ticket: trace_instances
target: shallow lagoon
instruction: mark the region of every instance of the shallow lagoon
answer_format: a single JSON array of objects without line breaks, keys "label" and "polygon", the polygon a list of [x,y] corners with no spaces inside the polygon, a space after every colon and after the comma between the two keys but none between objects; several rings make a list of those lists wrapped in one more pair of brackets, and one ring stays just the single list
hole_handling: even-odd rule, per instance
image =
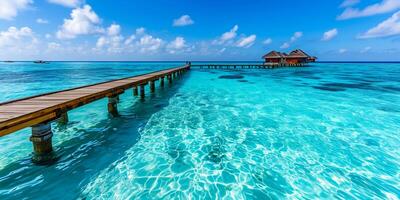
[{"label": "shallow lagoon", "polygon": [[[121,97],[120,109],[122,117],[113,119],[108,116],[105,99],[69,112],[71,123],[64,127],[53,124],[55,149],[61,160],[51,166],[33,166],[30,161],[29,129],[0,138],[0,199],[43,199],[43,194],[50,199],[100,199],[162,199],[213,199],[217,198],[236,199],[271,199],[294,198],[304,199],[327,198],[360,199],[381,198],[400,198],[400,64],[378,64],[370,63],[356,64],[318,63],[305,68],[286,68],[270,70],[247,69],[237,70],[193,69],[173,85],[148,96],[144,103],[132,96],[132,91],[128,90]],[[128,76],[180,65],[181,63],[60,63],[41,65],[25,63],[0,64],[0,83],[1,101]]]}]

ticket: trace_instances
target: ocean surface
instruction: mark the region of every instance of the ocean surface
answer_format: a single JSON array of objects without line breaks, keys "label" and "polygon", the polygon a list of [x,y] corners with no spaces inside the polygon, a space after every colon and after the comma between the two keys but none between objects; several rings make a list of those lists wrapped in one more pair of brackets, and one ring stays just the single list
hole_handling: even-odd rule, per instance
[{"label": "ocean surface", "polygon": [[[157,87],[155,94],[147,96],[145,101],[141,101],[132,95],[132,90],[128,90],[121,96],[119,106],[121,117],[113,118],[108,116],[105,98],[69,112],[70,123],[65,126],[52,123],[55,152],[60,158],[55,164],[48,166],[36,166],[30,162],[32,146],[29,141],[30,129],[25,129],[16,133],[0,138],[0,200],[31,199],[358,199],[400,199],[400,63],[316,63],[304,68],[284,68],[268,70],[252,69],[227,70],[223,69],[193,69],[164,90]],[[126,62],[53,62],[49,64],[34,64],[27,62],[0,63],[0,102],[42,93],[115,79],[181,65],[184,63]]]}]

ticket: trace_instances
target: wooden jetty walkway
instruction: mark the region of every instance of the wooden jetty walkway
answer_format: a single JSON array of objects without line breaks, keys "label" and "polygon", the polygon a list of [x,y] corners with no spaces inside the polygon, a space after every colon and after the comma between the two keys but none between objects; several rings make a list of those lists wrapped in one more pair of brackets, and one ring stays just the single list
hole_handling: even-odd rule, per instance
[{"label": "wooden jetty walkway", "polygon": [[119,95],[129,88],[133,88],[133,95],[138,96],[140,88],[140,98],[145,98],[145,86],[149,84],[150,92],[155,92],[155,82],[160,81],[159,86],[164,87],[164,81],[165,77],[171,84],[173,79],[181,75],[186,71],[190,69],[190,64],[184,66],[155,72],[137,76],[90,85],[81,87],[44,94],[16,100],[0,103],[0,137],[10,134],[24,128],[32,127],[32,134],[30,138],[33,144],[34,152],[32,160],[36,163],[46,163],[53,157],[52,152],[52,139],[51,122],[56,120],[60,123],[68,123],[68,111],[106,97],[108,98],[108,111],[113,116],[118,116],[118,111],[117,104],[119,100]]},{"label": "wooden jetty walkway", "polygon": [[149,85],[150,92],[155,92],[155,82],[159,80],[159,86],[164,87],[166,78],[171,85],[173,79],[181,75],[192,67],[212,69],[250,69],[254,68],[269,69],[283,67],[302,67],[306,64],[283,64],[269,63],[259,64],[255,63],[251,64],[206,64],[208,63],[192,64],[189,61],[185,66],[178,67],[126,78],[115,80],[54,92],[29,97],[0,103],[0,137],[7,135],[28,127],[32,127],[32,131],[30,139],[33,145],[33,162],[41,164],[54,160],[52,141],[53,134],[51,128],[51,123],[55,121],[62,124],[68,123],[68,111],[73,109],[103,98],[108,98],[108,111],[111,116],[118,116],[118,109],[119,95],[123,93],[128,89],[133,88],[133,95],[145,98],[145,86]]},{"label": "wooden jetty walkway", "polygon": [[202,69],[269,69],[285,67],[303,67],[307,64],[301,63],[296,64],[282,63],[265,63],[261,64],[257,63],[243,64],[209,64],[205,63],[203,64],[192,64],[191,67],[194,67]]}]

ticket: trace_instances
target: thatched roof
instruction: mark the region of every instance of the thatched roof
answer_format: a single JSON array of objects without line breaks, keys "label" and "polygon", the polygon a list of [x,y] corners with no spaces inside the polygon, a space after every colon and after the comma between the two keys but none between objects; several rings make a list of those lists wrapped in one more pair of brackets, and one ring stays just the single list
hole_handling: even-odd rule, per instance
[{"label": "thatched roof", "polygon": [[273,51],[270,52],[264,55],[262,58],[265,59],[290,58],[300,58],[313,59],[317,59],[316,57],[310,56],[302,50],[301,49],[297,49],[293,51],[289,53],[289,55],[283,52]]},{"label": "thatched roof", "polygon": [[283,53],[275,51],[272,51],[268,53],[262,57],[263,59],[270,58],[282,58],[288,56],[284,53]]},{"label": "thatched roof", "polygon": [[310,56],[300,49],[297,49],[293,51],[288,55],[288,57],[293,58],[309,58]]}]

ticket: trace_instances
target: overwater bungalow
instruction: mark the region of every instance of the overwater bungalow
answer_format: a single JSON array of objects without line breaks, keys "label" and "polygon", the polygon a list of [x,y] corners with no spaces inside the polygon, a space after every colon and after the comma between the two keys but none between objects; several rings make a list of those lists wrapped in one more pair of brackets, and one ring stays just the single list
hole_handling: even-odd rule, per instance
[{"label": "overwater bungalow", "polygon": [[308,62],[316,62],[317,58],[318,57],[312,56],[308,58]]},{"label": "overwater bungalow", "polygon": [[293,51],[286,57],[286,62],[289,64],[298,64],[307,63],[310,56],[300,49],[297,49]]},{"label": "overwater bungalow", "polygon": [[300,49],[296,49],[288,54],[281,52],[276,51],[272,51],[266,54],[262,57],[265,61],[265,63],[288,64],[302,64],[310,62],[315,62],[317,58],[313,56],[310,56],[302,50]]},{"label": "overwater bungalow", "polygon": [[287,54],[275,51],[272,51],[263,56],[263,60],[264,59],[266,63],[285,63],[285,59],[287,55]]}]

